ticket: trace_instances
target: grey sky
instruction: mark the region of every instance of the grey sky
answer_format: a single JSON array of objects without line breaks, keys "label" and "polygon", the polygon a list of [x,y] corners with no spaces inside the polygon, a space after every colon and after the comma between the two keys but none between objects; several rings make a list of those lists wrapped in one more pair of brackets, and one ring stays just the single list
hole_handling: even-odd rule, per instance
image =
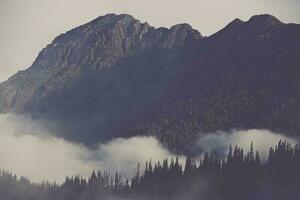
[{"label": "grey sky", "polygon": [[4,80],[19,70],[23,70],[31,65],[40,50],[53,40],[54,37],[70,29],[87,22],[101,15],[109,13],[125,13],[130,14],[143,22],[146,21],[152,25],[157,27],[162,26],[169,27],[172,25],[185,22],[190,24],[204,35],[210,35],[223,27],[236,17],[246,21],[251,16],[257,14],[268,13],[274,15],[284,22],[289,22],[300,23],[300,0],[194,0],[151,0],[147,1],[141,0],[0,0],[0,81]]}]

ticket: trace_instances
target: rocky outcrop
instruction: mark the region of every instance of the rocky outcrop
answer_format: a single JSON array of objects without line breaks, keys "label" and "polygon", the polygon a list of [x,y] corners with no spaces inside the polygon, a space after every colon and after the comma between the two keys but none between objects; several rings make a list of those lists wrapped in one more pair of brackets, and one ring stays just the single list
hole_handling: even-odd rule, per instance
[{"label": "rocky outcrop", "polygon": [[[200,33],[187,24],[180,24],[169,28],[155,28],[146,23],[142,23],[129,15],[122,15],[108,14],[67,32],[54,39],[52,43],[41,51],[30,68],[15,75],[0,85],[0,111],[5,112],[11,111],[20,112],[28,112],[39,118],[59,119],[65,124],[69,124],[73,120],[78,120],[81,128],[71,128],[65,132],[75,132],[85,130],[87,126],[94,130],[90,132],[106,132],[101,135],[109,135],[123,127],[115,124],[126,124],[141,115],[141,110],[147,110],[160,99],[172,78],[176,76],[178,63],[174,63],[185,49],[191,48],[203,38]],[[133,115],[126,117],[126,112]],[[90,121],[97,126],[90,126]]]},{"label": "rocky outcrop", "polygon": [[7,111],[11,109],[21,111],[28,106],[28,102],[33,98],[36,91],[43,86],[43,96],[65,86],[66,82],[81,76],[88,72],[98,72],[106,68],[113,67],[120,59],[132,56],[155,49],[160,50],[178,50],[198,41],[202,38],[201,34],[190,26],[186,24],[178,25],[174,26],[169,29],[163,28],[156,29],[148,24],[140,22],[129,15],[122,15],[108,14],[108,15],[100,17],[86,24],[72,30],[55,38],[52,43],[42,50],[32,65],[29,69],[18,73],[5,82],[1,84],[1,94],[1,111]]}]

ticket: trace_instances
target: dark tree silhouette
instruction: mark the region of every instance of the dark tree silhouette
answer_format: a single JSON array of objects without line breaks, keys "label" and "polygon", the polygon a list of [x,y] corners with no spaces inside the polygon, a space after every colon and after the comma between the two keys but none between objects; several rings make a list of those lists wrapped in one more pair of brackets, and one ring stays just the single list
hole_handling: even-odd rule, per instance
[{"label": "dark tree silhouette", "polygon": [[153,164],[151,160],[145,163],[145,169],[141,172],[140,165],[138,162],[136,175],[130,181],[122,177],[119,171],[112,175],[105,171],[93,171],[90,177],[86,179],[77,175],[70,177],[66,177],[64,183],[60,184],[45,182],[37,184],[24,177],[18,177],[5,171],[0,171],[0,194],[1,200],[98,200],[122,199],[143,200],[157,199],[192,200],[197,199],[216,200],[220,199],[231,200],[249,199],[268,200],[286,199],[293,200],[298,200],[300,196],[300,145],[293,146],[286,141],[279,141],[275,147],[270,148],[269,155],[266,161],[262,163],[258,151],[254,152],[254,145],[252,142],[248,152],[244,153],[244,150],[237,146],[233,149],[230,144],[228,155],[225,160],[219,160],[213,154],[205,153],[203,157],[199,160],[193,157],[187,157],[183,168],[178,157],[164,160]]}]

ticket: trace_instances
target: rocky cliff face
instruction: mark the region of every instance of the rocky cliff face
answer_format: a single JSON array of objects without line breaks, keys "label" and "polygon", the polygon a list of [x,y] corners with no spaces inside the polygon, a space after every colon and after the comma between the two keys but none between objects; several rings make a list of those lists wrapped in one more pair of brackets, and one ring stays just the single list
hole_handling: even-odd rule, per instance
[{"label": "rocky cliff face", "polygon": [[147,134],[156,135],[167,143],[177,143],[181,149],[184,141],[181,136],[191,141],[194,136],[201,132],[235,128],[266,128],[291,134],[300,131],[297,111],[299,107],[299,96],[300,30],[299,25],[282,23],[274,17],[269,15],[254,16],[247,22],[236,19],[223,29],[209,37],[202,37],[200,33],[187,24],[180,24],[169,28],[155,28],[146,23],[142,23],[129,15],[118,15],[110,14],[98,18],[57,37],[45,48],[40,53],[30,68],[16,74],[0,85],[0,111],[5,112],[14,112],[29,113],[36,118],[48,120],[49,127],[55,127],[60,135],[83,142],[92,143],[100,139],[129,134]]},{"label": "rocky cliff face", "polygon": [[64,86],[69,81],[89,72],[98,72],[114,66],[121,59],[143,53],[154,49],[159,50],[177,50],[185,47],[201,39],[201,34],[186,24],[178,25],[174,26],[169,29],[163,28],[155,29],[146,23],[142,23],[129,15],[118,15],[111,14],[97,18],[89,23],[85,24],[55,38],[53,42],[41,51],[31,67],[27,71],[20,72],[1,85],[1,110],[5,110],[14,109],[21,112],[27,105],[26,105],[40,86],[44,86],[42,96],[45,96],[55,90]]},{"label": "rocky cliff face", "polygon": [[[72,30],[55,38],[52,43],[42,50],[30,68],[15,75],[0,85],[0,111],[5,112],[9,111],[22,112],[29,112],[38,117],[44,117],[52,119],[59,119],[65,123],[78,120],[81,128],[76,127],[64,131],[69,132],[80,130],[93,129],[93,132],[106,132],[102,135],[111,134],[114,126],[119,130],[121,126],[113,124],[128,124],[131,114],[133,119],[140,115],[142,111],[151,107],[163,94],[167,84],[176,74],[178,63],[174,63],[182,51],[192,47],[203,38],[200,33],[187,24],[180,24],[169,28],[155,28],[146,23],[142,23],[129,15],[118,15],[110,14],[98,18],[86,24]],[[90,126],[92,121],[97,126]]]}]

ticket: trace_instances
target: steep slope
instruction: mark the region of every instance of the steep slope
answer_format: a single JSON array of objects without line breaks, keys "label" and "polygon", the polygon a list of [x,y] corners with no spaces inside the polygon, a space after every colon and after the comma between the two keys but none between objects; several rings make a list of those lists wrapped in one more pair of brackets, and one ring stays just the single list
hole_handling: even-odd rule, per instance
[{"label": "steep slope", "polygon": [[179,24],[168,29],[164,28],[153,28],[146,23],[142,23],[129,15],[118,15],[111,14],[98,18],[89,23],[85,24],[55,38],[53,42],[40,52],[38,56],[30,68],[15,75],[0,85],[0,111],[5,112],[13,111],[22,113],[29,112],[36,118],[47,120],[47,125],[66,137],[89,143],[99,139],[118,135],[124,127],[133,122],[145,112],[155,106],[156,102],[162,99],[168,88],[168,83],[176,77],[185,61],[185,56],[182,52],[194,46],[202,37],[200,33],[187,24]]},{"label": "steep slope", "polygon": [[155,135],[172,149],[178,151],[188,151],[191,145],[195,142],[194,138],[204,133],[235,128],[247,129],[252,128],[268,129],[286,134],[299,135],[300,131],[300,94],[299,90],[300,84],[299,76],[300,72],[299,66],[300,62],[300,26],[295,24],[284,24],[271,15],[262,15],[253,17],[246,22],[236,19],[222,30],[208,38],[201,44],[191,60],[191,64],[187,66],[181,76],[177,81],[179,84],[174,85],[175,90],[170,94],[170,99],[177,99],[175,102],[163,105],[149,116],[139,122],[135,127],[131,129],[130,134],[145,133],[151,135]]}]

